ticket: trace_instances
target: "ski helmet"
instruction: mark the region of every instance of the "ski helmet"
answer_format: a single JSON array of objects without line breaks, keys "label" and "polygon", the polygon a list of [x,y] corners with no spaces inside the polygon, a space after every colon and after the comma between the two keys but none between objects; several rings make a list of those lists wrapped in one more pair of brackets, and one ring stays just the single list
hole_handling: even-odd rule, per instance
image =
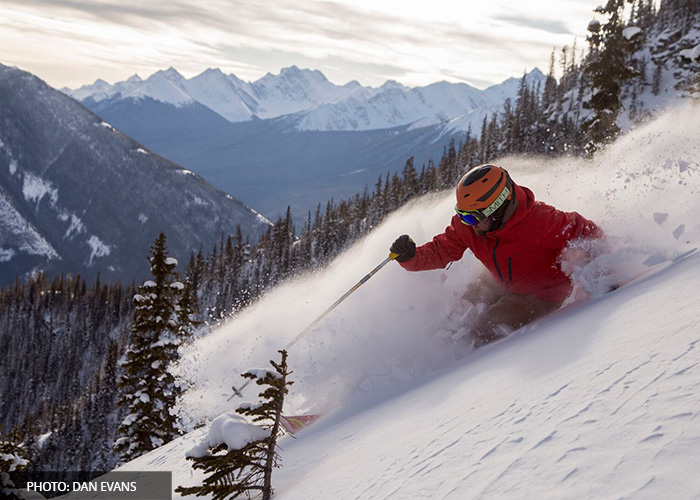
[{"label": "ski helmet", "polygon": [[456,193],[457,203],[455,209],[464,223],[468,225],[475,225],[492,215],[508,201],[513,198],[513,183],[507,171],[502,168],[492,164],[486,164],[474,168],[462,177],[457,186]]}]

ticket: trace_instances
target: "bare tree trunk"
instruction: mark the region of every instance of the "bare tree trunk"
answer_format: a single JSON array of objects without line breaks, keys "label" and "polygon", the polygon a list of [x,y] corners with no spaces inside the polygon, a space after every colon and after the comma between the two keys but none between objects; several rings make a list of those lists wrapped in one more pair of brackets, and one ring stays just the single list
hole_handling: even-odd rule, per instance
[{"label": "bare tree trunk", "polygon": [[274,466],[276,451],[276,442],[280,427],[280,420],[282,415],[284,400],[284,391],[286,387],[287,376],[286,351],[282,351],[282,361],[280,366],[283,377],[280,387],[280,395],[275,412],[275,418],[268,444],[264,472],[263,495],[263,500],[270,500],[272,493],[271,477]]}]

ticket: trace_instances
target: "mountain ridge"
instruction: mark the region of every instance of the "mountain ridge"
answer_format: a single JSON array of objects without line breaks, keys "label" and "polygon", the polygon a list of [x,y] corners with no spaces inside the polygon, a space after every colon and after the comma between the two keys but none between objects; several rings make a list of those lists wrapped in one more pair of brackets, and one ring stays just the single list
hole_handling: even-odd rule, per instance
[{"label": "mountain ridge", "polygon": [[238,225],[255,241],[271,226],[269,221],[231,196],[212,187],[198,175],[150,151],[146,147],[120,132],[97,115],[29,73],[0,65],[0,250],[1,284],[7,284],[17,276],[38,269],[53,272],[68,272],[94,278],[99,272],[105,281],[138,278],[148,271],[144,261],[150,244],[161,230],[168,235],[170,248],[174,256],[185,259],[205,245],[212,246],[219,242],[221,234],[235,234]]},{"label": "mountain ridge", "polygon": [[[65,93],[91,107],[102,101],[115,103],[125,99],[151,98],[160,102],[180,107],[196,101],[233,123],[258,119],[267,119],[299,114],[296,129],[302,131],[352,131],[386,129],[419,123],[423,126],[439,125],[465,116],[475,111],[492,112],[499,109],[506,97],[514,97],[512,81],[520,81],[513,78],[481,90],[464,83],[436,82],[427,86],[410,88],[390,80],[378,87],[365,87],[354,81],[341,85],[332,84],[320,70],[301,69],[294,65],[282,69],[278,75],[268,73],[254,82],[245,82],[232,73],[227,75],[218,68],[209,68],[188,80],[173,68],[158,71],[145,80],[135,75],[124,81],[110,85],[102,80],[76,89],[60,89]],[[547,78],[536,67],[527,76],[529,85]],[[450,95],[450,99],[444,100],[439,98],[440,91]],[[169,81],[170,86],[164,85],[163,80]],[[103,103],[97,109],[106,107]]]}]

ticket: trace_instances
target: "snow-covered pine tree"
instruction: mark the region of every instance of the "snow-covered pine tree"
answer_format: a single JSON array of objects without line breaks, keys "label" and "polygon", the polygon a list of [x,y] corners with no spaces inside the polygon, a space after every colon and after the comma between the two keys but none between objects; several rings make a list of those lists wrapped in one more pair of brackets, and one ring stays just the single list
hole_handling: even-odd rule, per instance
[{"label": "snow-covered pine tree", "polygon": [[202,323],[193,319],[196,309],[196,298],[192,289],[191,281],[187,280],[184,284],[176,281],[171,286],[179,291],[179,295],[175,310],[177,321],[177,331],[180,342],[184,342],[191,339],[194,329]]},{"label": "snow-covered pine tree", "polygon": [[161,233],[152,246],[149,258],[153,280],[147,280],[139,288],[139,292],[134,297],[135,309],[131,335],[131,343],[121,363],[124,372],[119,383],[121,393],[118,404],[126,409],[128,414],[117,430],[118,437],[114,444],[114,450],[122,464],[168,442],[181,433],[177,419],[172,410],[181,391],[177,381],[168,370],[169,364],[177,360],[179,344],[191,334],[191,305],[188,288],[180,282],[174,270],[178,260],[168,257],[165,234]]},{"label": "snow-covered pine tree", "polygon": [[21,443],[22,440],[18,429],[16,429],[6,436],[0,435],[0,498],[6,499],[23,498],[17,488],[16,479],[16,474],[29,464],[25,457],[26,453]]},{"label": "snow-covered pine tree", "polygon": [[589,137],[587,148],[589,154],[604,145],[614,142],[621,130],[617,124],[617,118],[622,105],[620,97],[622,83],[637,73],[628,65],[627,60],[632,46],[623,35],[624,24],[623,15],[625,4],[631,4],[633,0],[608,0],[605,6],[596,7],[595,12],[608,17],[605,25],[593,20],[588,27],[589,34],[588,39],[591,51],[590,58],[585,70],[590,74],[592,86],[592,94],[590,105],[593,110],[593,116],[582,123],[582,127]]},{"label": "snow-covered pine tree", "polygon": [[175,491],[183,495],[210,496],[214,499],[234,498],[245,494],[250,498],[251,492],[261,492],[263,500],[271,499],[272,491],[271,479],[273,468],[279,467],[279,459],[276,449],[277,438],[281,431],[280,421],[282,414],[285,396],[293,382],[288,380],[287,351],[282,350],[280,363],[269,361],[274,369],[250,369],[241,376],[256,381],[257,385],[267,387],[259,396],[262,400],[255,404],[247,403],[241,404],[236,411],[248,419],[232,414],[223,414],[213,421],[206,438],[187,453],[187,459],[193,461],[193,468],[203,470],[207,475],[201,486],[191,487],[178,486]]}]

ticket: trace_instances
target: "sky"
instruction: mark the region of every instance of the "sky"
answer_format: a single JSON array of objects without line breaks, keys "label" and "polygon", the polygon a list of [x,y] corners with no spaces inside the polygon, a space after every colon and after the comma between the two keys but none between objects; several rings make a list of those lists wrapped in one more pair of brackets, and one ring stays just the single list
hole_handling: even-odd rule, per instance
[{"label": "sky", "polygon": [[586,28],[598,3],[593,0],[516,0],[407,2],[395,0],[209,0],[205,2],[185,0],[0,0],[0,63],[30,71],[57,88],[74,88],[102,79],[114,84],[136,73],[144,79],[159,70],[173,67],[190,79],[208,68],[218,68],[249,82],[289,66],[321,70],[331,82],[341,85],[355,79],[364,85],[377,86],[391,79],[408,86],[421,86],[438,81],[465,82],[482,89],[537,67],[547,72],[551,50],[573,45],[577,38],[578,53],[585,45]]}]

